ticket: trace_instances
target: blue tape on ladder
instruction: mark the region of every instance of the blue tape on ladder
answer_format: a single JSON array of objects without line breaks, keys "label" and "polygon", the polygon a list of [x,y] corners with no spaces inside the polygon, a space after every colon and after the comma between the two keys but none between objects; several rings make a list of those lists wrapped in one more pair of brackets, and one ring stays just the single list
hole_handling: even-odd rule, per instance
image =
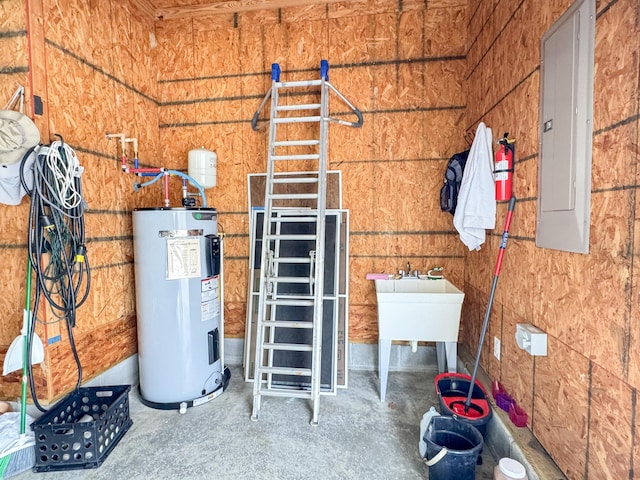
[{"label": "blue tape on ladder", "polygon": [[281,72],[280,67],[278,63],[273,63],[272,66],[272,72],[271,77],[272,81],[280,82],[280,74]]},{"label": "blue tape on ladder", "polygon": [[327,60],[321,60],[320,67],[320,77],[326,81],[328,81],[329,80],[328,75],[329,65]]}]

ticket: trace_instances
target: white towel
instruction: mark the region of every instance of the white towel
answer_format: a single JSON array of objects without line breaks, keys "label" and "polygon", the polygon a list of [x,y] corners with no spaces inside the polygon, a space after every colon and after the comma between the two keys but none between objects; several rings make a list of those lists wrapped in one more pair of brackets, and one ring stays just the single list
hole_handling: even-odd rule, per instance
[{"label": "white towel", "polygon": [[456,209],[453,220],[454,226],[459,233],[461,241],[471,250],[479,250],[481,245],[485,242],[485,229],[491,229],[495,228],[496,213],[495,186],[493,174],[492,151],[492,131],[481,122],[478,126],[465,167],[458,196]]}]

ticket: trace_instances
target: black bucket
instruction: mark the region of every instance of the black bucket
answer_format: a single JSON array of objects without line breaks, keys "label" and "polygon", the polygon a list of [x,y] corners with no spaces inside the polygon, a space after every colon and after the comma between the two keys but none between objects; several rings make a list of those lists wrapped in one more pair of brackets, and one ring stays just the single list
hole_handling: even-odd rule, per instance
[{"label": "black bucket", "polygon": [[429,480],[475,480],[475,470],[478,457],[483,445],[483,437],[479,430],[467,422],[462,421],[454,417],[444,416],[434,416],[428,426],[423,439],[426,444],[426,463],[429,468]]}]

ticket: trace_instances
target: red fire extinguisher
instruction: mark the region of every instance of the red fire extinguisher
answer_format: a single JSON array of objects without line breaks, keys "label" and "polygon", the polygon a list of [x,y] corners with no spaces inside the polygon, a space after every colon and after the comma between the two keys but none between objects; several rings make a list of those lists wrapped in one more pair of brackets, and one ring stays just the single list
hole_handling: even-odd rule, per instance
[{"label": "red fire extinguisher", "polygon": [[514,171],[515,139],[508,139],[508,133],[505,133],[503,137],[497,142],[500,146],[495,155],[495,168],[494,173],[496,196],[496,201],[505,201],[510,199],[512,195],[512,176]]}]

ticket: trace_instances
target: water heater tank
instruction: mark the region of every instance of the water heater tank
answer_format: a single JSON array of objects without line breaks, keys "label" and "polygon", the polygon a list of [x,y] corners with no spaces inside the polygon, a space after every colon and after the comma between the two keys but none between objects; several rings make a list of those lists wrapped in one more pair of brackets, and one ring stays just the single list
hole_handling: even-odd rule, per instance
[{"label": "water heater tank", "polygon": [[198,182],[203,188],[216,187],[216,179],[217,157],[216,153],[208,150],[203,147],[202,148],[190,150],[188,154],[188,175]]},{"label": "water heater tank", "polygon": [[212,208],[142,208],[133,210],[133,224],[135,267],[135,279],[138,343],[139,383],[142,403],[153,408],[174,409],[202,404],[221,393],[228,378],[223,359],[223,328],[221,312],[221,252],[217,226],[216,210]]}]

